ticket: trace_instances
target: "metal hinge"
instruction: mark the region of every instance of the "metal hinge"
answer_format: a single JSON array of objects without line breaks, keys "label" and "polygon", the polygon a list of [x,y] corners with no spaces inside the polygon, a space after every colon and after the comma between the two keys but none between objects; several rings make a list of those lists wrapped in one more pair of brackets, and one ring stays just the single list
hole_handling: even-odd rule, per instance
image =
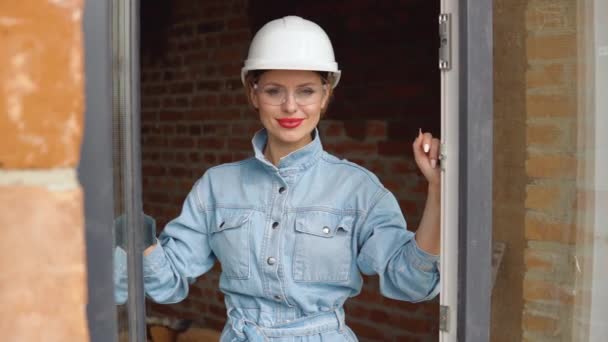
[{"label": "metal hinge", "polygon": [[451,13],[443,13],[439,15],[439,36],[440,40],[439,55],[439,70],[450,70],[452,66],[451,57]]},{"label": "metal hinge", "polygon": [[446,167],[447,159],[447,148],[445,144],[441,142],[440,147],[440,151],[439,155],[440,167],[442,171],[445,171]]},{"label": "metal hinge", "polygon": [[440,309],[439,326],[440,331],[448,332],[449,311],[449,306],[440,305]]}]

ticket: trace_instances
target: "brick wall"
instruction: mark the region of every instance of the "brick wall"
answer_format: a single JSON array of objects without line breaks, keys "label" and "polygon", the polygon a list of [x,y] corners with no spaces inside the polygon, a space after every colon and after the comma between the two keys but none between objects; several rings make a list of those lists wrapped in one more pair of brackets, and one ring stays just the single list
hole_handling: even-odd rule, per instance
[{"label": "brick wall", "polygon": [[0,267],[2,274],[0,281],[0,332],[2,341],[89,341],[85,309],[87,301],[83,200],[75,169],[78,162],[82,130],[83,96],[83,56],[81,24],[82,2],[25,1],[0,3],[0,42],[0,88],[3,92],[0,104],[0,219],[2,234],[0,241]]},{"label": "brick wall", "polygon": [[507,342],[520,341],[522,336],[521,325],[523,302],[524,251],[526,244],[524,233],[526,184],[528,180],[525,169],[526,151],[526,72],[527,64],[525,42],[527,35],[525,24],[525,12],[528,0],[494,0],[494,129],[493,200],[493,240],[506,243],[507,248],[497,276],[492,295],[491,341],[496,342]]},{"label": "brick wall", "polygon": [[[328,151],[359,163],[373,171],[398,198],[412,230],[417,226],[423,208],[426,186],[415,168],[410,149],[419,127],[439,134],[439,74],[436,67],[436,19],[438,4],[422,1],[412,1],[404,4],[357,1],[347,3],[327,1],[295,5],[277,1],[190,1],[177,1],[171,6],[144,4],[142,23],[142,153],[144,210],[158,219],[160,227],[178,214],[185,196],[195,181],[211,166],[244,158],[251,154],[250,138],[260,127],[255,113],[248,106],[238,77],[253,32],[268,20],[288,14],[300,15],[314,20],[327,30],[335,45],[336,57],[344,73],[327,116],[320,125],[323,142]],[[437,332],[438,302],[415,305],[382,298],[378,293],[377,277],[367,278],[361,295],[347,303],[348,321],[363,341],[435,340]],[[189,298],[177,305],[151,305],[151,312],[194,319],[200,324],[221,328],[226,317],[222,294],[217,290],[219,271],[217,267],[193,284]]]},{"label": "brick wall", "polygon": [[577,137],[580,116],[577,112],[577,43],[576,0],[544,1],[499,1],[495,2],[495,111],[494,238],[507,242],[507,253],[494,290],[493,302],[492,341],[565,341],[571,338],[575,277],[574,258],[577,228],[577,201],[577,166],[584,162],[581,158]]},{"label": "brick wall", "polygon": [[529,1],[526,11],[526,27],[528,34],[526,44],[528,67],[526,74],[526,137],[527,153],[525,169],[529,180],[526,190],[525,237],[528,243],[524,254],[526,269],[523,284],[524,307],[522,325],[524,338],[528,340],[548,339],[559,340],[569,339],[572,322],[574,275],[573,251],[576,240],[575,218],[577,147],[576,129],[577,125],[577,45],[576,1],[571,0],[549,1]]}]

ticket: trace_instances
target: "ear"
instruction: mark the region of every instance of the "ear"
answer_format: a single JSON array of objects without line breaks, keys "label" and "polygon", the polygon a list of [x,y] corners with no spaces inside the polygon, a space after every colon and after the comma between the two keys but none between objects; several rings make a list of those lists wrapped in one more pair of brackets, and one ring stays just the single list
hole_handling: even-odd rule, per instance
[{"label": "ear", "polygon": [[325,92],[323,99],[321,103],[321,108],[325,108],[328,105],[329,99],[331,95],[332,91],[329,87],[331,87],[332,86],[327,84],[326,87],[328,87]]},{"label": "ear", "polygon": [[254,89],[254,87],[250,87],[249,91],[249,95],[250,101],[254,108],[257,110],[259,109],[259,100],[256,93]]}]

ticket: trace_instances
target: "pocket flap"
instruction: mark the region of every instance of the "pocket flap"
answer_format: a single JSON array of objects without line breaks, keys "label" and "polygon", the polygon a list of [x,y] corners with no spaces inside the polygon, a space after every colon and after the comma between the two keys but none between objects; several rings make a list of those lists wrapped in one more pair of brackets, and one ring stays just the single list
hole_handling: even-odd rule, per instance
[{"label": "pocket flap", "polygon": [[216,210],[215,217],[215,224],[213,228],[213,232],[220,232],[227,229],[237,228],[248,222],[253,210],[239,209],[231,209],[221,208]]},{"label": "pocket flap", "polygon": [[330,238],[341,232],[351,232],[354,218],[351,216],[344,216],[327,212],[305,212],[297,215],[295,227],[296,231],[321,237]]}]

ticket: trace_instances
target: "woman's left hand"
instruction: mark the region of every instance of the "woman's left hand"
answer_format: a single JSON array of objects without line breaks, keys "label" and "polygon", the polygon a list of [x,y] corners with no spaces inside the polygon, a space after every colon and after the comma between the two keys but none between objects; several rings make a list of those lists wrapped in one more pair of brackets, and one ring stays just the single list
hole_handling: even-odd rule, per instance
[{"label": "woman's left hand", "polygon": [[429,185],[439,185],[440,181],[439,153],[440,145],[440,141],[432,136],[431,133],[424,133],[420,130],[418,136],[413,143],[413,151],[416,163],[417,163],[418,167],[429,183]]}]

